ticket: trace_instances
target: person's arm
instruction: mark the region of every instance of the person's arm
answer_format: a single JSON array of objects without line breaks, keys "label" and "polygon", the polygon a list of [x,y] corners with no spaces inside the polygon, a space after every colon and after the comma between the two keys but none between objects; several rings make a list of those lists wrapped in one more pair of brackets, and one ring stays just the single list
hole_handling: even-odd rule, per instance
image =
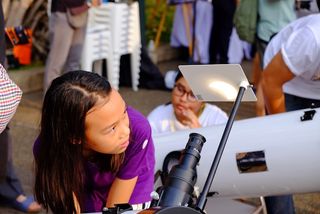
[{"label": "person's arm", "polygon": [[285,106],[285,100],[283,90],[282,88],[284,84],[294,78],[295,76],[289,69],[285,63],[281,54],[279,51],[273,58],[264,70],[262,74],[262,87],[264,95],[264,98],[267,110],[269,114],[274,114],[284,112],[286,111]]},{"label": "person's arm", "polygon": [[111,186],[107,200],[107,204],[106,202],[107,207],[114,207],[115,204],[124,203],[128,203],[135,186],[137,181],[138,177],[134,177],[134,178],[126,180],[118,178],[115,179]]}]

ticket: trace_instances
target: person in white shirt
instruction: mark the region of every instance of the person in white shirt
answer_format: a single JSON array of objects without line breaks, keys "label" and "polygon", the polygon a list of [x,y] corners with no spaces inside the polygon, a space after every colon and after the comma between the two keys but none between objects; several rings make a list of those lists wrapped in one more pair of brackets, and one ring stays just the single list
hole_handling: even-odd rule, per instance
[{"label": "person in white shirt", "polygon": [[203,127],[216,125],[223,124],[227,122],[227,117],[226,113],[216,106],[205,102],[198,101],[192,92],[187,82],[179,71],[175,80],[175,84],[173,88],[171,98],[171,102],[167,104],[161,105],[157,107],[148,115],[148,119],[150,123],[152,130],[153,134],[168,133],[186,129]]},{"label": "person in white shirt", "polygon": [[[262,73],[262,87],[266,106],[268,114],[273,114],[307,108],[314,107],[320,107],[320,24],[320,14],[302,17],[296,20],[281,30],[269,43],[266,49],[264,57],[264,69]],[[274,211],[269,213],[295,213],[293,203],[292,196],[287,195],[283,196],[276,196],[270,197],[270,204]],[[320,0],[317,1],[319,7]],[[268,204],[266,200],[267,208]]]},{"label": "person in white shirt", "polygon": [[271,41],[266,50],[264,61],[265,66],[263,73],[262,85],[265,96],[266,106],[269,114],[277,113],[305,108],[311,107],[311,105],[316,106],[320,106],[320,24],[320,14],[316,14],[303,17],[291,23],[277,34]]}]

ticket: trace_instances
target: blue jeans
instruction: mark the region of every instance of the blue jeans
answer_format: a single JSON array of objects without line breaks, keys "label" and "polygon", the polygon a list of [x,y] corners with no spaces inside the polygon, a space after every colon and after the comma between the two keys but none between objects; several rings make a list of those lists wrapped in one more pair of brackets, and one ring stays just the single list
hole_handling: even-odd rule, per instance
[{"label": "blue jeans", "polygon": [[6,162],[2,163],[1,167],[4,167],[6,164],[6,169],[5,178],[4,180],[0,182],[0,201],[1,199],[5,199],[9,201],[15,200],[20,194],[23,194],[23,191],[21,183],[14,170],[13,162],[12,157],[12,141],[8,126],[7,126],[4,131],[0,134],[0,146],[4,145],[5,144],[7,145],[7,149],[8,155]]},{"label": "blue jeans", "polygon": [[285,98],[286,112],[291,111],[308,108],[312,107],[317,108],[315,107],[320,107],[320,100],[310,99],[296,96],[288,94],[285,94]]},{"label": "blue jeans", "polygon": [[294,214],[295,212],[293,199],[292,195],[285,195],[281,196],[272,196],[264,197],[268,214]]}]

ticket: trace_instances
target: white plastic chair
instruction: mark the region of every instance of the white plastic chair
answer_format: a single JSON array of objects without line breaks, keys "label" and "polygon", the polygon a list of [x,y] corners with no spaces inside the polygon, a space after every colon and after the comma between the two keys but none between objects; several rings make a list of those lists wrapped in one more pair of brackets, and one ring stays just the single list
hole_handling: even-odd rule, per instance
[{"label": "white plastic chair", "polygon": [[118,74],[113,72],[115,66],[113,58],[111,33],[104,26],[100,25],[100,26],[89,27],[87,30],[86,38],[84,42],[82,56],[82,61],[81,65],[83,70],[89,71],[93,71],[98,74],[102,76],[102,60],[107,60],[107,71],[108,71],[107,75],[109,79],[110,83],[114,88],[118,89],[118,82],[113,80],[118,80],[119,78]]},{"label": "white plastic chair", "polygon": [[[112,48],[108,51],[107,64],[107,77],[113,87],[117,89],[119,88],[120,67],[120,56],[126,54],[131,54],[130,60],[131,62],[131,67],[132,87],[134,91],[138,90],[140,67],[140,59],[141,47],[140,32],[139,9],[138,1],[129,5],[124,3],[107,3],[103,4],[99,7],[90,9],[89,14],[87,37],[90,33],[90,29],[99,26],[103,26],[110,33],[111,43],[107,46]],[[91,45],[92,41],[87,45]],[[92,50],[96,48],[92,46]],[[92,40],[89,37],[88,40]]]}]

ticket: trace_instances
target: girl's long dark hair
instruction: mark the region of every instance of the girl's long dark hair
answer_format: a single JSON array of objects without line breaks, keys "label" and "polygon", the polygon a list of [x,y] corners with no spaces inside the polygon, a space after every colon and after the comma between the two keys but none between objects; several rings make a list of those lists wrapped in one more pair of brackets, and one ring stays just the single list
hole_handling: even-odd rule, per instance
[{"label": "girl's long dark hair", "polygon": [[[112,90],[108,81],[96,74],[84,71],[73,71],[65,74],[59,77],[54,80],[46,93],[43,104],[40,137],[39,135],[40,144],[35,156],[35,195],[38,202],[41,203],[46,210],[50,209],[55,213],[76,213],[73,197],[73,192],[81,205],[85,179],[83,151],[83,147],[86,142],[85,133],[85,120],[87,112],[94,106],[99,98],[107,98]],[[110,165],[116,161],[112,160],[119,160],[119,155],[106,155],[98,154],[99,160],[104,159],[106,165]],[[107,169],[116,169],[120,166],[118,161],[115,166],[106,166]]]}]

